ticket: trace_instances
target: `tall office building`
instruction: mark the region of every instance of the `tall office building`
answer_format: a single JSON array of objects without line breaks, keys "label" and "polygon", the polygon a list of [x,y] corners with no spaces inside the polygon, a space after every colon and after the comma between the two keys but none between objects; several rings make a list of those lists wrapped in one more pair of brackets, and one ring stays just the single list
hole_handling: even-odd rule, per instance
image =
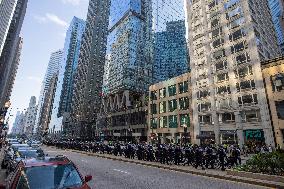
[{"label": "tall office building", "polygon": [[[59,50],[52,53],[50,58],[46,72],[43,80],[41,89],[40,96],[38,101],[38,105],[36,121],[34,129],[34,131],[32,132],[36,133],[41,130],[40,120],[42,119],[43,113],[44,103],[46,94],[50,86],[51,81],[54,76],[58,71],[59,70],[59,66],[62,61],[63,54],[63,50]],[[39,127],[39,131],[38,129]]]},{"label": "tall office building", "polygon": [[67,116],[70,112],[71,106],[71,101],[73,93],[73,88],[74,76],[76,72],[78,64],[79,54],[81,43],[82,37],[85,27],[85,21],[76,17],[74,17],[72,21],[66,34],[62,63],[60,65],[59,72],[54,100],[51,119],[50,124],[50,130],[51,128],[56,132],[61,131],[62,122],[63,116]]},{"label": "tall office building", "polygon": [[[16,0],[18,1],[10,0],[12,1],[3,0],[0,4],[0,44],[2,45],[0,53],[0,107],[3,107],[6,102],[10,100],[11,91],[13,86],[13,84],[16,74],[17,69],[19,64],[23,40],[23,39],[19,37],[26,11],[27,5],[28,0]],[[7,19],[7,14],[12,14],[11,20],[8,25]],[[7,25],[8,29],[5,35],[5,41],[2,35],[6,32],[2,30],[4,30]],[[12,7],[15,3],[15,7],[12,12]]]},{"label": "tall office building", "polygon": [[191,0],[187,2],[187,9],[190,38],[189,36],[192,77],[192,99],[193,113],[194,135],[193,141],[196,143],[203,142],[207,140],[214,140],[217,144],[222,143],[230,143],[237,142],[241,145],[247,142],[264,142],[269,145],[274,145],[273,133],[270,118],[261,71],[261,61],[277,56],[280,52],[267,1],[263,0],[254,1],[248,0]]},{"label": "tall office building", "polygon": [[32,133],[35,123],[37,110],[36,97],[34,96],[33,95],[30,99],[29,106],[26,111],[25,116],[24,133],[28,136],[32,135]]},{"label": "tall office building", "polygon": [[282,0],[268,0],[268,2],[271,12],[272,18],[278,41],[278,43],[281,49],[283,55],[284,53],[284,1]]},{"label": "tall office building", "polygon": [[152,1],[152,29],[153,33],[154,55],[154,64],[153,69],[154,81],[155,83],[169,79],[183,74],[189,70],[189,60],[186,35],[185,8],[184,4],[184,0],[174,0],[168,1],[160,0]]},{"label": "tall office building", "polygon": [[10,26],[13,17],[15,12],[16,7],[18,0],[1,0],[0,3],[0,56],[1,56],[3,48],[5,44],[6,39]]},{"label": "tall office building", "polygon": [[75,131],[76,135],[86,136],[91,137],[93,136],[93,129],[96,123],[97,114],[99,111],[101,103],[101,96],[100,96],[102,89],[103,75],[105,59],[106,41],[109,11],[109,4],[110,0],[90,0],[89,5],[86,23],[86,28],[83,37],[80,52],[78,66],[74,81],[75,81],[74,94],[72,98],[72,106],[71,117],[74,124],[73,130]]},{"label": "tall office building", "polygon": [[18,111],[16,115],[15,121],[14,121],[12,130],[12,134],[16,135],[20,135],[24,134],[24,129],[25,117],[25,113],[23,112]]}]

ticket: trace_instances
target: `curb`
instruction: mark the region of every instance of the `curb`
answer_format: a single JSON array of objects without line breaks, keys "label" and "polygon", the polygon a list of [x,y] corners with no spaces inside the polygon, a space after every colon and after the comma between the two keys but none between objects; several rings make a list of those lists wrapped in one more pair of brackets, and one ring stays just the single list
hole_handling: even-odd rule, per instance
[{"label": "curb", "polygon": [[284,189],[284,185],[283,185],[279,183],[273,183],[269,181],[264,180],[252,179],[248,179],[243,177],[239,177],[230,175],[224,175],[214,174],[206,172],[201,172],[197,171],[189,170],[173,167],[166,166],[162,165],[153,164],[137,160],[125,159],[124,159],[117,157],[112,157],[99,154],[97,154],[89,152],[85,152],[77,150],[64,149],[67,151],[69,151],[86,155],[96,157],[118,161],[140,165],[151,167],[168,170],[185,173],[201,176],[225,180],[237,182],[250,184],[259,186],[263,186],[278,189]]}]

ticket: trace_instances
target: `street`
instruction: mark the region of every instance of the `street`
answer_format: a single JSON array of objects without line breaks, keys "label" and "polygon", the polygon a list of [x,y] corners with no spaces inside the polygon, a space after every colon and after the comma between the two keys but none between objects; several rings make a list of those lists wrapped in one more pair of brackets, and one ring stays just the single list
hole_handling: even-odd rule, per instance
[{"label": "street", "polygon": [[93,179],[90,183],[90,187],[98,189],[167,189],[172,189],[176,188],[183,189],[256,189],[266,188],[252,185],[205,177],[171,171],[122,162],[100,158],[63,150],[46,147],[44,149],[49,156],[59,155],[59,154],[68,156],[78,167],[83,176],[89,174],[93,176]]}]

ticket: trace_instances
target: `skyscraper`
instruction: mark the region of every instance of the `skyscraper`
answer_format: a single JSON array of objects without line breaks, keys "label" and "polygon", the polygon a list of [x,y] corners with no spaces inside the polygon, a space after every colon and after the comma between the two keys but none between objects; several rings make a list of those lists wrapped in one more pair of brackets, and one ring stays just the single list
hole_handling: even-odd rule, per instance
[{"label": "skyscraper", "polygon": [[185,8],[184,4],[184,0],[174,0],[168,1],[160,0],[152,1],[152,25],[154,52],[154,64],[153,68],[154,82],[158,82],[166,80],[181,75],[189,70],[189,60],[187,44],[186,33]]},{"label": "skyscraper", "polygon": [[28,136],[30,136],[32,133],[35,123],[37,110],[36,97],[34,96],[33,95],[30,99],[29,106],[26,111],[25,116],[26,117],[25,120],[24,129],[24,133]]},{"label": "skyscraper", "polygon": [[271,12],[272,18],[278,41],[278,43],[281,49],[283,55],[284,53],[284,17],[284,4],[283,0],[268,0],[268,2]]},{"label": "skyscraper", "polygon": [[63,57],[62,61],[60,65],[58,78],[57,82],[55,95],[53,105],[52,114],[50,123],[50,127],[55,131],[61,131],[63,115],[69,114],[71,110],[71,103],[73,92],[73,88],[74,76],[77,70],[79,55],[81,44],[82,37],[85,27],[85,21],[78,18],[74,17],[70,25],[66,35],[64,49]]},{"label": "skyscraper", "polygon": [[266,0],[251,1],[249,0],[195,0],[191,1],[187,1],[187,7],[190,50],[192,77],[192,92],[194,135],[194,142],[198,143],[207,140],[214,140],[217,144],[237,142],[242,145],[246,142],[252,142],[257,141],[269,144],[274,145],[273,135],[261,71],[261,61],[273,57],[278,56],[280,52],[278,46],[268,5]]},{"label": "skyscraper", "polygon": [[[27,5],[28,0],[16,0],[18,1],[10,0],[12,1],[3,0],[0,4],[0,43],[1,47],[0,52],[0,107],[4,106],[5,102],[9,101],[13,84],[16,74],[17,69],[19,64],[21,52],[22,47],[23,39],[19,37],[21,30],[26,11]],[[7,29],[7,32],[3,31]]]},{"label": "skyscraper", "polygon": [[45,96],[50,86],[51,81],[54,76],[59,70],[59,66],[62,61],[63,54],[63,50],[60,50],[53,52],[51,55],[48,65],[44,78],[42,84],[40,95],[38,102],[38,107],[36,120],[35,127],[33,132],[36,133],[37,133],[39,127],[41,127],[40,122],[40,121],[44,115],[42,114],[43,112],[44,103],[45,99]]},{"label": "skyscraper", "polygon": [[14,15],[17,3],[18,0],[1,0],[0,3],[0,56],[1,56],[3,48],[5,44],[6,39],[10,26],[11,21],[12,23],[12,19]]},{"label": "skyscraper", "polygon": [[89,5],[86,23],[86,28],[83,37],[80,52],[78,66],[74,81],[75,81],[74,94],[72,98],[72,108],[71,115],[74,126],[75,133],[78,135],[93,137],[93,129],[96,123],[97,114],[99,111],[101,103],[101,96],[103,77],[103,72],[105,60],[106,39],[108,31],[107,32],[109,11],[109,4],[110,0],[90,0]]}]

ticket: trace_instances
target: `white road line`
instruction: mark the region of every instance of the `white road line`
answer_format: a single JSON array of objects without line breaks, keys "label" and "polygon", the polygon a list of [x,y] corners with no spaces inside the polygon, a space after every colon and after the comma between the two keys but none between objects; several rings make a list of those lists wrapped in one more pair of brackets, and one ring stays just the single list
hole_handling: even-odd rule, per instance
[{"label": "white road line", "polygon": [[85,160],[81,160],[82,162],[87,163],[87,161]]},{"label": "white road line", "polygon": [[126,174],[131,174],[129,172],[117,169],[112,169],[115,171]]}]

